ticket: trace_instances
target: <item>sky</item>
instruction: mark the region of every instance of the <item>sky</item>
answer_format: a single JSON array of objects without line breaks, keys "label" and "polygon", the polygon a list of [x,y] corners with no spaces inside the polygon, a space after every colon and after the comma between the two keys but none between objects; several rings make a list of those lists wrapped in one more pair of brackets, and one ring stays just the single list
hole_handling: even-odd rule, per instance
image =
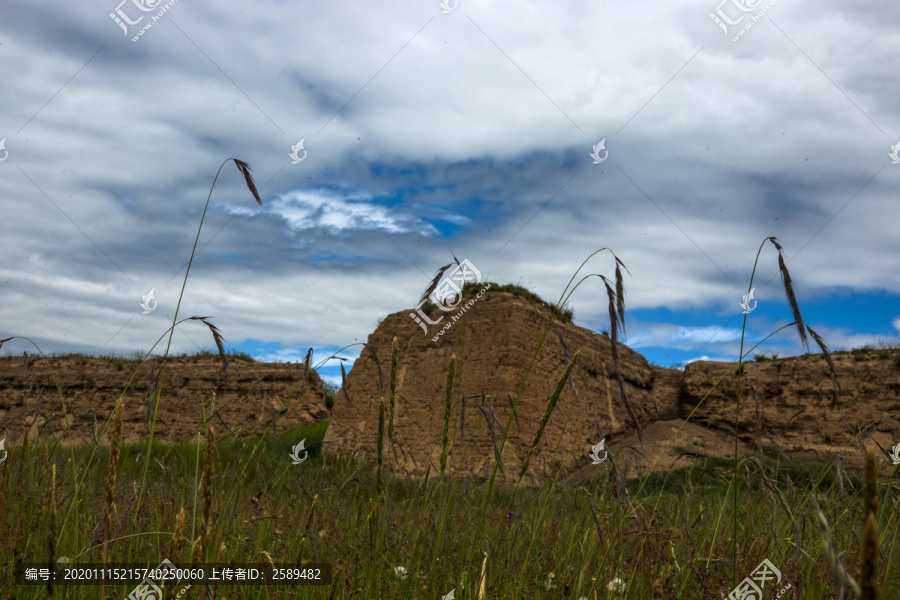
[{"label": "sky", "polygon": [[[476,268],[479,281],[520,284],[555,304],[583,261],[600,248],[611,248],[627,267],[625,343],[661,366],[738,358],[745,318],[745,351],[788,356],[806,352],[790,322],[774,245],[763,241],[772,235],[782,244],[804,319],[836,350],[895,342],[900,331],[900,77],[900,5],[779,0],[612,2],[468,1],[319,2],[148,0],[60,2],[5,0],[0,29],[0,339],[15,336],[0,353],[162,354],[173,317],[207,316],[222,331],[227,349],[268,361],[298,362],[312,346],[316,363],[338,352],[350,364],[382,317],[413,308],[437,269],[456,258]],[[604,284],[591,276],[569,298],[576,324],[599,332],[609,327]],[[171,353],[216,348],[205,324],[189,320],[175,328]],[[616,262],[606,250],[593,256],[580,273],[613,276]],[[263,203],[253,199],[230,157],[249,163]],[[319,370],[328,381],[340,380],[336,360]],[[203,223],[186,286],[184,276],[202,216]]]}]

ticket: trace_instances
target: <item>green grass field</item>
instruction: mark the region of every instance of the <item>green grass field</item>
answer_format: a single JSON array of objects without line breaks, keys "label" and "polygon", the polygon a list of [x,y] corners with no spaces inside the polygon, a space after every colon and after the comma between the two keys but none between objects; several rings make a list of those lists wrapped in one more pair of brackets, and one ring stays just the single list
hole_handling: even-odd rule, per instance
[{"label": "green grass field", "polygon": [[[741,459],[734,481],[732,460],[710,458],[667,475],[658,473],[619,484],[609,468],[590,476],[549,483],[540,489],[520,489],[437,476],[422,481],[385,475],[382,492],[377,493],[377,468],[345,457],[322,456],[321,445],[328,422],[279,433],[218,440],[214,445],[207,544],[195,562],[331,563],[333,584],[322,586],[215,586],[215,598],[442,598],[455,589],[455,598],[479,598],[483,578],[484,598],[722,598],[733,589],[733,570],[739,582],[766,558],[782,573],[781,584],[765,586],[765,599],[791,584],[784,598],[839,598],[830,557],[813,500],[815,494],[844,566],[859,581],[863,558],[863,506],[860,477],[851,474],[839,484],[831,465],[777,463],[755,458]],[[68,559],[70,563],[103,561],[102,520],[110,448],[74,447],[63,449],[40,442],[14,450],[0,468],[0,560],[4,598],[48,598],[47,586],[11,585],[14,563]],[[139,502],[136,486],[147,445],[123,445],[119,453],[107,562],[158,565],[165,558],[181,566],[192,562],[192,540],[199,540],[204,524],[205,438],[194,444],[155,445],[146,487]],[[896,598],[900,568],[896,553],[896,497],[893,480],[879,485],[878,527],[883,537],[878,564],[883,598]],[[55,587],[53,598],[99,598],[100,586]],[[738,495],[737,565],[732,562],[732,493]],[[289,459],[291,447],[303,438],[310,456],[297,466]],[[135,585],[106,586],[106,597],[126,598]],[[180,509],[186,514],[179,541],[172,539]],[[183,598],[203,598],[203,586],[193,586]]]}]

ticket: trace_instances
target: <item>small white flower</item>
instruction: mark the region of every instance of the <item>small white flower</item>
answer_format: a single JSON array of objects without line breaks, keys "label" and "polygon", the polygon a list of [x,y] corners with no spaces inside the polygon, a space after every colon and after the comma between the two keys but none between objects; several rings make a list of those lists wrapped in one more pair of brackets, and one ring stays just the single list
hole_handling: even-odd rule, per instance
[{"label": "small white flower", "polygon": [[900,464],[900,444],[896,444],[892,449],[891,453],[892,463],[896,465]]},{"label": "small white flower", "polygon": [[621,579],[616,577],[609,582],[607,586],[608,590],[614,592],[623,593],[626,587],[625,582]]},{"label": "small white flower", "polygon": [[552,572],[547,574],[547,578],[544,584],[546,589],[549,590],[556,588],[555,579],[555,574]]},{"label": "small white flower", "polygon": [[407,570],[405,567],[401,566],[397,566],[394,568],[395,574],[396,576],[402,580],[406,578],[407,576]]}]

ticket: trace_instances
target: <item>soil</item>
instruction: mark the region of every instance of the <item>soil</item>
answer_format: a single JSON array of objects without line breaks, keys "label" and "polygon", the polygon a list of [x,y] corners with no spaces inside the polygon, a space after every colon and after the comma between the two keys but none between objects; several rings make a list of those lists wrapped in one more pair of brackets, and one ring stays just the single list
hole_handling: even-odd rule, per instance
[{"label": "soil", "polygon": [[[158,407],[154,439],[184,441],[199,432],[205,433],[204,414],[220,439],[231,431],[238,435],[273,431],[273,418],[276,430],[328,418],[322,380],[311,370],[307,385],[300,398],[303,365],[255,363],[228,358],[227,376],[219,357],[171,357],[160,379],[161,359],[150,359],[136,370],[139,361],[113,358],[93,358],[81,356],[59,358],[7,357],[0,358],[0,439],[7,438],[6,447],[20,443],[26,430],[31,441],[39,437],[57,439],[63,443],[106,440],[103,428],[120,395],[124,402],[123,441],[135,441],[149,435],[148,412],[152,416],[155,394],[150,394],[154,383],[161,379],[162,391]],[[133,373],[133,384],[127,386]]]},{"label": "soil", "polygon": [[[567,322],[550,324],[550,309],[520,295],[490,290],[481,296],[467,295],[468,308],[461,314],[431,308],[430,319],[442,322],[423,331],[410,310],[391,314],[378,325],[347,378],[347,401],[343,389],[336,394],[333,411],[326,410],[322,380],[312,371],[301,399],[302,365],[246,362],[230,356],[226,375],[219,357],[174,357],[165,368],[155,438],[181,441],[206,430],[204,415],[220,437],[276,430],[332,418],[324,441],[328,451],[376,461],[381,398],[390,419],[390,371],[392,339],[398,339],[399,357],[392,437],[384,445],[387,466],[399,474],[419,477],[440,472],[449,358],[456,357],[448,433],[448,470],[485,480],[495,462],[495,442],[510,427],[497,474],[502,481],[517,482],[526,453],[535,441],[550,398],[576,352],[577,362],[544,426],[525,473],[525,484],[539,483],[558,466],[571,475],[618,467],[631,475],[645,468],[674,469],[709,456],[733,457],[737,436],[738,452],[832,460],[839,455],[845,466],[860,465],[864,447],[876,448],[883,465],[890,465],[889,452],[900,440],[900,350],[856,351],[832,354],[842,391],[837,396],[827,363],[822,353],[745,363],[740,395],[734,364],[698,361],[679,371],[653,365],[626,345],[618,342],[618,366],[636,423],[625,407],[616,376],[610,337]],[[120,395],[125,402],[124,440],[135,441],[147,436],[152,387],[159,377],[161,359],[151,360],[138,368],[135,360],[85,357],[44,358],[0,357],[0,439],[6,438],[6,448],[21,442],[26,429],[30,438],[49,437],[64,442],[106,440],[103,427]],[[603,440],[598,456],[611,458],[596,465],[589,452]]]},{"label": "soil", "polygon": [[[383,397],[388,415],[391,343],[395,336],[399,344],[398,378],[393,412],[394,435],[384,446],[390,468],[417,477],[440,471],[448,364],[452,354],[457,358],[449,427],[449,469],[486,479],[496,458],[486,411],[495,415],[494,435],[499,438],[509,423],[509,439],[502,450],[499,479],[516,482],[525,456],[534,440],[551,395],[572,355],[580,353],[574,370],[546,424],[526,472],[524,481],[538,483],[558,465],[571,474],[599,468],[588,454],[602,439],[609,456],[625,464],[631,474],[658,463],[657,468],[677,468],[706,456],[734,456],[737,378],[732,375],[716,385],[722,375],[738,366],[713,362],[693,362],[682,371],[650,365],[641,355],[621,343],[617,347],[626,395],[643,432],[642,440],[625,407],[615,374],[609,336],[559,321],[548,329],[551,311],[523,297],[505,292],[488,292],[473,301],[457,321],[434,308],[429,318],[445,317],[425,333],[410,310],[388,315],[368,338],[368,344],[346,379],[350,402],[338,391],[326,440],[327,450],[376,459],[379,406]],[[834,361],[843,390],[836,403],[827,363],[821,354],[745,364],[738,435],[738,452],[759,451],[776,456],[799,455],[829,459],[840,452],[846,465],[861,462],[860,448],[867,444],[887,450],[900,441],[900,350],[834,354]],[[438,330],[449,322],[452,326],[434,340]],[[511,405],[520,397],[513,419]],[[752,383],[760,409],[749,388]]]}]

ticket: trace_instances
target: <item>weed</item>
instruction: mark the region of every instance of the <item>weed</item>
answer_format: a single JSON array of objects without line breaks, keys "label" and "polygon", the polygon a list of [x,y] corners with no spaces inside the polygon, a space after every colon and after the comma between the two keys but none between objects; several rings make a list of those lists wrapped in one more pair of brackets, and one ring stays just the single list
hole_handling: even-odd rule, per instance
[{"label": "weed", "polygon": [[568,364],[563,374],[549,399],[533,440],[525,455],[519,476],[519,480],[521,480],[528,468],[530,460],[541,438],[552,413],[558,401],[564,387],[579,357],[579,352],[576,352],[572,359]]},{"label": "weed", "polygon": [[334,405],[335,396],[340,387],[336,384],[330,381],[324,381],[323,384],[324,388],[325,400],[325,405],[328,410],[332,410]]},{"label": "weed", "polygon": [[[487,287],[485,295],[500,292],[508,293],[520,297],[541,308],[552,312],[556,318],[563,322],[571,322],[574,317],[573,309],[567,308],[558,309],[555,305],[549,303],[533,292],[522,286],[515,284],[500,284],[493,282],[484,281],[479,283],[473,282],[466,282],[463,287],[463,299],[474,295]],[[422,309],[426,314],[431,315],[437,306],[427,299],[431,292],[426,289],[428,295],[424,296],[426,302]],[[440,280],[439,276],[436,281],[432,281],[435,287]],[[446,270],[451,264],[441,268]],[[443,271],[439,269],[439,275],[443,275]]]},{"label": "weed", "polygon": [[397,383],[399,356],[399,343],[396,336],[392,340],[391,357],[390,386],[389,407],[389,415],[388,438],[393,440],[394,430],[394,419],[395,399]]},{"label": "weed", "polygon": [[440,459],[440,471],[442,478],[445,472],[446,465],[449,449],[449,428],[452,404],[453,389],[456,358],[455,354],[450,357],[446,382],[444,404],[444,423],[442,433],[442,451]]}]

